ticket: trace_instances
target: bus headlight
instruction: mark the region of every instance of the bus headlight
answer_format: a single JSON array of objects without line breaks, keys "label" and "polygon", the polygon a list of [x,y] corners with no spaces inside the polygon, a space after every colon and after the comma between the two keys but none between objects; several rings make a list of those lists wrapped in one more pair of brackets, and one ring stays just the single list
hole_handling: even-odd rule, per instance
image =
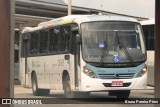
[{"label": "bus headlight", "polygon": [[141,77],[148,71],[146,63],[144,67],[139,73],[138,76]]},{"label": "bus headlight", "polygon": [[85,66],[83,68],[83,72],[87,75],[92,78],[96,78],[96,74],[90,70]]}]

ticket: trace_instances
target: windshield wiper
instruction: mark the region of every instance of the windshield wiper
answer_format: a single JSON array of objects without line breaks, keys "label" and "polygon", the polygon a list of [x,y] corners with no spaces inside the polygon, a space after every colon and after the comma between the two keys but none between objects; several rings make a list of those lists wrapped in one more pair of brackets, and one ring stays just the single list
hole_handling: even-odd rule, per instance
[{"label": "windshield wiper", "polygon": [[123,49],[125,53],[125,55],[126,55],[128,60],[134,65],[135,65],[134,62],[133,58],[131,56],[126,47],[123,43],[121,43],[119,39],[118,32],[116,33],[119,46],[121,46]]},{"label": "windshield wiper", "polygon": [[100,62],[100,66],[103,66],[104,65],[104,61],[105,53],[107,49],[107,44],[105,40],[103,43],[104,44],[104,48],[102,48],[102,52]]}]

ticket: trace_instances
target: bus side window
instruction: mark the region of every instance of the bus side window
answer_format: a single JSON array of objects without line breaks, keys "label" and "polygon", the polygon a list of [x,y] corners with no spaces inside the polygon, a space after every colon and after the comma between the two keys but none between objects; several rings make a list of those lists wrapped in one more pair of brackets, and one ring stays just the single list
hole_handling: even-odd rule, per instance
[{"label": "bus side window", "polygon": [[32,33],[31,33],[30,46],[30,54],[33,55],[38,54],[38,32],[34,32]]},{"label": "bus side window", "polygon": [[24,57],[29,55],[29,47],[30,43],[28,42],[31,40],[27,40],[23,39],[25,36],[29,38],[30,37],[30,33],[24,33],[23,35],[22,33],[22,37],[21,50],[21,57]]},{"label": "bus side window", "polygon": [[64,53],[69,52],[70,42],[70,25],[65,25],[60,27],[60,33],[61,31],[59,38],[59,51],[62,52],[66,52]]},{"label": "bus side window", "polygon": [[58,49],[58,41],[59,31],[59,27],[56,27],[49,30],[49,52],[52,53],[57,53]]},{"label": "bus side window", "polygon": [[54,28],[50,29],[49,30],[49,52],[52,52],[54,49],[54,44],[53,46],[54,42]]},{"label": "bus side window", "polygon": [[64,32],[65,36],[64,39],[65,37],[64,43],[65,51],[68,52],[69,52],[70,48],[70,44],[71,34],[71,29],[70,25],[66,25],[68,26],[65,26]]},{"label": "bus side window", "polygon": [[63,26],[61,26],[60,29],[59,42],[59,51],[62,52],[65,50],[65,44],[64,43],[65,39],[65,35],[64,31],[65,27]]},{"label": "bus side window", "polygon": [[48,51],[48,31],[42,30],[44,31],[40,31],[40,35],[39,44],[39,53],[42,54],[49,52]]},{"label": "bus side window", "polygon": [[70,46],[70,50],[72,54],[75,54],[76,50],[76,34],[80,33],[78,31],[78,25],[76,24],[71,24],[70,31],[71,32],[70,37],[69,46],[70,44],[69,48]]}]

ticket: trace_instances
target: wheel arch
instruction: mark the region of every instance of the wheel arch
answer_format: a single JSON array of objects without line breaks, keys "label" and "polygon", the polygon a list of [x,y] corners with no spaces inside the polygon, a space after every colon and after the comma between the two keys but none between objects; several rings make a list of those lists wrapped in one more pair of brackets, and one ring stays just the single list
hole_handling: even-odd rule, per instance
[{"label": "wheel arch", "polygon": [[33,77],[33,74],[36,74],[35,70],[32,70],[31,75],[31,81]]},{"label": "wheel arch", "polygon": [[67,75],[70,79],[69,75],[69,72],[66,70],[64,70],[62,74],[62,80],[63,90],[64,88],[64,82]]}]

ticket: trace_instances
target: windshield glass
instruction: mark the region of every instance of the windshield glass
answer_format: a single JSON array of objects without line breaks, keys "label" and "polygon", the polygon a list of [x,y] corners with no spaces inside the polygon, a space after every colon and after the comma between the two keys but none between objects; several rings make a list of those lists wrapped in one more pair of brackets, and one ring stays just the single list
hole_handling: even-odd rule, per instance
[{"label": "windshield glass", "polygon": [[122,63],[144,61],[146,60],[145,53],[145,47],[141,29],[140,25],[136,23],[126,22],[92,22],[90,23],[84,23],[81,25],[82,37],[82,51],[84,60],[90,62],[110,63]]}]

